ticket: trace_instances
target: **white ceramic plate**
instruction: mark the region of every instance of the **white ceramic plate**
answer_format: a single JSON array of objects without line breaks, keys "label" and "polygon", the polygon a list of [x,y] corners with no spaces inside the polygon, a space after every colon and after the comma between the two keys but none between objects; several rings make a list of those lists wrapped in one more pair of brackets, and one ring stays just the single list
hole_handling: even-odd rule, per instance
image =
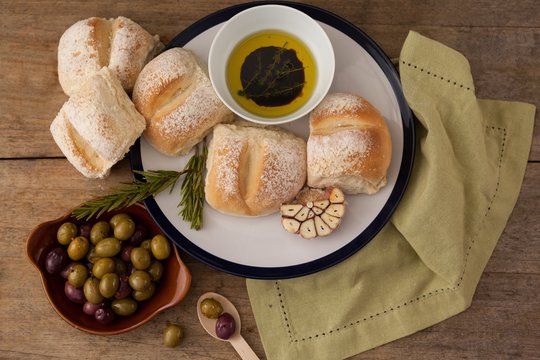
[{"label": "white ceramic plate", "polygon": [[[412,116],[403,96],[396,71],[382,50],[360,30],[344,20],[328,12],[311,6],[294,3],[285,3],[306,13],[318,21],[328,35],[334,48],[336,63],[336,71],[330,92],[350,92],[365,97],[379,110],[388,123],[393,145],[392,159],[388,173],[388,184],[375,195],[356,195],[347,197],[347,211],[340,228],[329,236],[306,240],[285,231],[281,226],[279,214],[255,218],[242,218],[223,215],[205,205],[203,229],[196,231],[178,215],[179,184],[171,194],[167,191],[145,201],[148,210],[163,230],[180,248],[209,265],[226,272],[245,277],[270,279],[294,277],[316,272],[344,260],[369,242],[386,223],[397,205],[405,189],[411,171],[414,152],[414,133]],[[253,3],[231,7],[208,16],[194,24],[176,37],[167,47],[183,46],[194,51],[203,61],[207,60],[209,48],[214,36],[224,21],[239,12],[257,4]],[[164,156],[152,148],[142,137],[131,151],[132,169],[137,170],[181,170],[191,155],[178,158]],[[308,116],[280,126],[306,138],[309,132]]]}]

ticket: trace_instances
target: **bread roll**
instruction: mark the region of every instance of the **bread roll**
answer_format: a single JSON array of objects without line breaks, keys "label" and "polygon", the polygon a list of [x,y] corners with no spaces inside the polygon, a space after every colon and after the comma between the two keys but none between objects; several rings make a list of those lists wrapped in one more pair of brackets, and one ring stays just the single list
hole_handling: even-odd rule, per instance
[{"label": "bread roll", "polygon": [[327,96],[310,114],[310,135],[307,142],[307,152],[308,186],[321,188],[329,186],[335,186],[350,194],[364,193],[369,194],[375,193],[386,184],[386,175],[390,163],[392,148],[389,130],[385,121],[377,109],[366,100],[359,96],[341,93],[335,93]]},{"label": "bread roll", "polygon": [[214,128],[213,137],[210,144],[207,162],[207,173],[205,187],[206,200],[215,209],[224,214],[240,216],[260,216],[269,214],[277,211],[282,203],[287,202],[294,198],[303,186],[306,179],[306,145],[304,140],[276,127],[267,127],[251,126],[244,123],[220,124]]},{"label": "bread roll", "polygon": [[208,77],[191,51],[180,48],[172,48],[159,55],[145,66],[138,78],[134,87],[133,98],[136,107],[146,119],[147,127],[144,136],[153,147],[162,153],[170,156],[185,155],[192,147],[203,139],[217,123],[232,120],[233,115],[220,100],[215,93]]},{"label": "bread roll", "polygon": [[139,72],[161,46],[158,35],[152,36],[140,26],[128,18],[120,17],[113,19],[106,19],[94,17],[79,21],[65,31],[60,40],[58,48],[58,69],[59,81],[66,95],[72,95],[81,84],[104,66],[108,66],[119,79],[125,91],[131,92]]},{"label": "bread roll", "polygon": [[121,159],[144,130],[146,124],[144,118],[139,114],[118,80],[108,68],[104,67],[90,78],[65,102],[50,127],[53,138],[67,159],[85,176],[91,178],[101,178],[106,176],[113,165]]}]

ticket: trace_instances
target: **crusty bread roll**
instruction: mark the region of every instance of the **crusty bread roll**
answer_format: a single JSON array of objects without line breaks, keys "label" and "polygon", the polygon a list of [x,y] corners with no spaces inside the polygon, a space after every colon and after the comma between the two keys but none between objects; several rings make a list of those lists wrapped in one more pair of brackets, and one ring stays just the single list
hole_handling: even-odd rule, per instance
[{"label": "crusty bread roll", "polygon": [[171,156],[184,155],[210,132],[213,126],[220,122],[232,120],[233,115],[217,96],[206,73],[199,64],[195,56],[191,51],[180,48],[172,48],[162,53],[147,64],[141,72],[136,82],[133,93],[133,100],[136,107],[145,118],[147,122],[147,127],[144,136],[152,146],[162,153]]},{"label": "crusty bread roll", "polygon": [[158,36],[152,36],[138,24],[127,18],[121,17],[114,19],[107,19],[92,17],[75,23],[65,31],[59,42],[58,51],[58,71],[59,81],[66,95],[72,95],[83,82],[103,67],[108,66],[119,79],[125,91],[131,92],[137,77],[144,65],[155,55],[156,51],[162,47]]},{"label": "crusty bread roll", "polygon": [[121,159],[144,130],[146,124],[144,118],[139,114],[118,80],[106,66],[90,78],[65,102],[50,127],[53,138],[67,159],[85,176],[91,178],[101,178],[106,176],[113,165]]},{"label": "crusty bread roll", "polygon": [[303,186],[306,179],[306,145],[304,140],[277,127],[263,127],[241,123],[217,125],[214,129],[213,137],[209,146],[205,187],[206,200],[215,209],[224,214],[240,216],[263,216],[277,211],[282,203],[289,201],[294,198]]},{"label": "crusty bread roll", "polygon": [[364,193],[369,194],[375,193],[386,184],[386,175],[391,159],[392,146],[389,130],[385,121],[377,109],[362,97],[350,94],[340,93],[335,93],[327,96],[310,114],[310,135],[307,142],[307,156],[308,186],[321,188],[329,186],[335,186],[350,194]]}]

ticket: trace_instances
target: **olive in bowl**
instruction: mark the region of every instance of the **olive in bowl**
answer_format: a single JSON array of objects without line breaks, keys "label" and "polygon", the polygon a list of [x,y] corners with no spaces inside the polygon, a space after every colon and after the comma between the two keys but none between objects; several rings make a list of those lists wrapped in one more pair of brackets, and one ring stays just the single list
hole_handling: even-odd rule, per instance
[{"label": "olive in bowl", "polygon": [[[99,290],[99,284],[105,274],[111,274],[107,269],[111,267],[110,261],[90,262],[80,254],[95,252],[96,245],[107,240],[102,246],[98,247],[98,259],[108,255],[112,258],[120,258],[115,241],[109,240],[101,234],[92,236],[95,244],[88,238],[89,243],[79,240],[68,253],[69,242],[66,238],[85,237],[91,233],[88,225],[103,221],[109,224],[115,215],[126,214],[137,224],[144,226],[148,231],[148,239],[162,232],[142,205],[138,204],[132,206],[107,213],[97,218],[93,218],[88,221],[76,219],[69,213],[60,218],[40,224],[32,231],[27,240],[26,247],[27,256],[38,271],[46,297],[56,312],[67,322],[75,328],[98,335],[111,335],[129,331],[147,322],[162,311],[179,303],[187,295],[191,282],[191,274],[181,259],[175,246],[170,245],[170,254],[166,259],[159,261],[163,264],[159,269],[159,281],[152,280],[151,294],[145,289],[147,293],[134,295],[130,289],[125,287],[129,277],[128,273],[117,277],[109,275],[105,276],[106,281]],[[128,246],[134,227],[128,223],[125,229],[121,229],[121,246]],[[114,261],[114,268],[117,272],[126,267],[120,261]],[[71,223],[75,226],[66,225],[60,232],[60,238],[64,244],[59,243],[58,231],[64,223]],[[53,255],[47,255],[60,246],[67,250],[65,254],[57,249]],[[71,275],[71,284],[69,280],[70,271],[66,273],[57,269],[70,267]],[[83,264],[88,266],[89,270],[85,271],[75,264]],[[92,303],[86,304],[87,296],[91,297]],[[93,296],[102,292],[108,297]],[[76,227],[78,231],[75,237],[72,236]],[[111,228],[110,237],[114,239],[114,234]],[[135,304],[129,299],[133,298],[139,303]],[[149,277],[154,280],[155,275]],[[67,275],[67,279],[62,276]]]}]

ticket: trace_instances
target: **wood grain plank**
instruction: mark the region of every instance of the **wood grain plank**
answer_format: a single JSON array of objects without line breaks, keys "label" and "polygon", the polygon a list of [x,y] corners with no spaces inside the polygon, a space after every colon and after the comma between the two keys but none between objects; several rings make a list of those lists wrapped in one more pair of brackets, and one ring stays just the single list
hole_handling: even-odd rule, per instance
[{"label": "wood grain plank", "polygon": [[[383,2],[368,0],[344,1],[332,0],[297,1],[329,10],[345,18],[352,17],[364,23],[375,24],[408,25],[412,24],[445,26],[449,27],[464,26],[490,27],[495,26],[518,27],[540,27],[540,20],[537,15],[540,10],[540,4],[534,0],[522,0],[518,2],[510,2],[502,0],[458,0],[450,2],[431,0],[419,2],[415,0],[387,0]],[[38,0],[19,2],[2,1],[3,6],[0,12],[5,15],[22,15],[35,14],[44,16],[59,15],[76,18],[77,13],[88,16],[106,16],[110,14],[124,14],[145,13],[153,17],[153,14],[174,17],[173,20],[182,19],[195,20],[207,14],[232,5],[244,3],[244,1],[226,0],[209,1],[203,2],[191,0],[180,3],[173,0],[164,0],[157,3],[148,0],[138,1],[116,1],[112,3],[106,0],[96,0],[89,2],[80,0],[63,3],[60,7],[55,0],[40,1]]]},{"label": "wood grain plank", "polygon": [[[235,1],[216,1],[208,2],[186,1],[180,4],[170,1],[156,3],[143,1],[135,2],[123,1],[112,3],[101,1],[89,2],[69,2],[60,6],[55,1],[23,2],[0,2],[3,15],[2,29],[10,29],[0,33],[0,152],[0,158],[41,157],[62,156],[48,131],[50,123],[66,98],[57,82],[56,61],[56,46],[64,30],[77,20],[91,16],[113,17],[121,14],[133,18],[149,31],[161,35],[166,42],[194,21],[211,12],[239,2]],[[368,1],[351,2],[331,1],[319,1],[307,2],[337,13],[363,29],[380,44],[390,57],[397,57],[409,29],[413,29],[462,52],[470,61],[479,97],[531,102],[539,106],[540,74],[540,57],[538,17],[532,16],[540,6],[537,1],[523,1],[511,5],[505,1],[490,2],[486,1],[470,2],[463,0],[454,2],[407,2],[391,1],[375,4]],[[540,127],[537,113],[531,160],[540,160]]]},{"label": "wood grain plank", "polygon": [[486,268],[486,272],[495,273],[505,272],[506,273],[523,273],[540,274],[540,262],[539,258],[540,250],[539,238],[540,230],[540,163],[529,163],[522,186],[520,195],[512,214]]},{"label": "wood grain plank", "polygon": [[[100,181],[84,179],[65,159],[43,160],[0,160],[0,197],[4,200],[0,225],[0,246],[3,250],[0,263],[0,358],[13,359],[38,359],[54,354],[59,358],[75,358],[83,348],[88,358],[106,358],[127,359],[132,356],[124,351],[128,347],[142,358],[153,359],[175,357],[194,359],[233,359],[236,355],[228,344],[211,339],[199,325],[195,312],[196,299],[205,291],[217,291],[231,298],[241,312],[243,334],[259,356],[263,357],[264,353],[248,299],[244,279],[216,271],[186,255],[182,255],[193,275],[193,283],[189,295],[181,304],[163,313],[147,324],[128,334],[110,337],[93,336],[71,328],[56,315],[44,297],[37,274],[23,255],[25,240],[33,227],[39,223],[59,216],[91,195],[107,193],[111,187],[130,179],[129,166],[126,160],[114,167],[110,177]],[[540,243],[532,239],[538,234],[539,192],[537,184],[540,177],[540,164],[529,163],[521,195],[506,229],[482,278],[470,309],[442,323],[410,336],[354,357],[354,359],[402,359],[404,353],[409,358],[424,359],[441,358],[509,359],[517,357],[532,358],[540,356],[538,326],[540,319]],[[167,321],[178,321],[185,329],[185,339],[180,348],[168,350],[161,345],[161,333]]]}]

